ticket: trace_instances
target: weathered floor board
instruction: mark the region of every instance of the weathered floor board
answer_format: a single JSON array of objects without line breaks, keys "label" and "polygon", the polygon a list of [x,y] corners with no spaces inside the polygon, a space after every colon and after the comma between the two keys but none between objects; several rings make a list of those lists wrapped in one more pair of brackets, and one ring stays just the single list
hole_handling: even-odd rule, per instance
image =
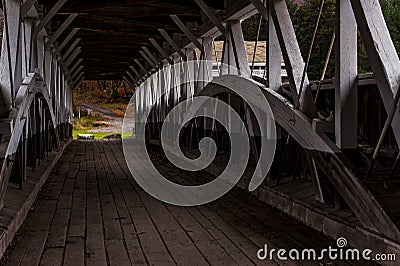
[{"label": "weathered floor board", "polygon": [[[283,263],[279,261],[258,261],[256,252],[266,243],[271,248],[314,248],[319,249],[336,244],[334,240],[327,238],[272,208],[259,202],[241,190],[235,189],[222,198],[208,205],[197,207],[180,207],[168,205],[156,200],[140,189],[128,172],[119,141],[75,141],[67,147],[66,151],[41,191],[35,205],[24,224],[19,231],[16,239],[1,261],[10,265],[96,265],[190,265],[278,265]],[[285,262],[285,265],[314,265],[304,262]],[[169,170],[169,174],[175,178],[180,174]],[[163,172],[163,164],[159,166]]]}]

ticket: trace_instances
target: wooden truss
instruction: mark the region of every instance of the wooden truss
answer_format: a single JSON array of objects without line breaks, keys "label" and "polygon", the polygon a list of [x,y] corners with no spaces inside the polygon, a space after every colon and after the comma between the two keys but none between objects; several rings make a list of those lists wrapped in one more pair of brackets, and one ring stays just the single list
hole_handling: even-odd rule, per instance
[{"label": "wooden truss", "polygon": [[[394,98],[400,83],[400,61],[389,34],[378,0],[338,0],[336,15],[336,54],[335,106],[334,121],[326,121],[317,118],[317,113],[307,76],[302,83],[305,64],[303,60],[286,4],[285,0],[269,0],[265,6],[260,0],[242,1],[226,1],[223,21],[202,0],[194,0],[202,10],[204,20],[196,36],[175,14],[171,17],[187,37],[178,42],[181,46],[163,31],[160,31],[167,41],[163,46],[157,43],[154,39],[150,40],[159,54],[154,56],[162,63],[156,69],[143,66],[143,74],[131,68],[136,73],[123,77],[127,84],[137,91],[137,117],[154,103],[155,93],[150,81],[154,77],[144,78],[164,66],[187,59],[185,52],[188,48],[196,48],[209,57],[213,54],[212,47],[203,41],[209,41],[221,34],[225,36],[225,40],[223,62],[238,68],[244,77],[250,77],[241,29],[240,20],[259,12],[268,23],[268,70],[267,77],[269,88],[257,82],[260,89],[266,96],[269,101],[277,124],[288,132],[292,138],[308,151],[312,159],[328,177],[335,188],[364,226],[398,241],[400,240],[400,232],[373,196],[364,186],[362,182],[343,155],[342,150],[357,148],[357,29],[360,31],[378,84],[379,90],[388,113],[394,104]],[[282,53],[290,84],[291,102],[279,94],[281,87],[281,60],[280,53]],[[185,98],[180,98],[182,92],[175,88],[168,97],[168,104],[159,106],[163,115],[182,99],[192,96],[189,91],[184,93]],[[198,94],[216,97],[218,93],[230,93],[224,88],[208,87],[206,82],[194,90]],[[162,91],[177,84],[172,66],[169,78],[159,80],[159,85]],[[400,117],[397,111],[391,125],[398,144],[400,144]],[[315,191],[316,196],[322,202],[321,190],[317,184]],[[331,140],[326,133],[335,133],[335,141]],[[174,48],[172,53],[167,52],[168,44]]]}]

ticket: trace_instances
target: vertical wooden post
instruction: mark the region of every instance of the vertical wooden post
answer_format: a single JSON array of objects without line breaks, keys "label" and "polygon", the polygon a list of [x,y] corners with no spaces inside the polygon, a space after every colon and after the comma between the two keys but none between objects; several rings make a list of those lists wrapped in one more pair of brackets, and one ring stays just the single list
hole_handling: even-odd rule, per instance
[{"label": "vertical wooden post", "polygon": [[20,39],[20,30],[21,26],[20,19],[20,0],[6,0],[5,25],[3,32],[0,66],[0,117],[6,117],[11,108],[12,102],[15,97],[18,88],[22,80],[21,74],[22,70],[22,61]]},{"label": "vertical wooden post", "polygon": [[[269,0],[269,11],[270,9],[272,19],[274,23],[277,35],[281,49],[290,84],[291,93],[294,100],[295,107],[300,109],[304,113],[310,117],[316,117],[317,113],[315,105],[313,102],[313,97],[311,91],[308,87],[309,83],[307,75],[306,76],[302,88],[300,88],[305,65],[295,33],[287,7],[285,0]],[[301,96],[299,94],[301,90]]]},{"label": "vertical wooden post", "polygon": [[212,80],[212,55],[213,51],[212,42],[212,38],[203,38],[202,44],[203,46],[204,53],[200,59],[199,64],[199,80],[197,84],[195,94],[197,94],[201,92],[208,83],[208,82]]},{"label": "vertical wooden post", "polygon": [[336,46],[336,73],[335,84],[336,88],[335,93],[335,131],[336,143],[340,149],[353,149],[357,147],[357,60],[357,24],[349,0],[338,0],[336,3]]},{"label": "vertical wooden post", "polygon": [[268,74],[267,78],[268,80],[268,87],[275,91],[279,91],[281,87],[282,82],[281,71],[282,56],[276,31],[271,15],[270,8],[268,8],[268,15],[267,13],[268,19],[267,23],[268,25],[268,31],[266,44],[268,53],[268,57],[267,68],[266,70]]},{"label": "vertical wooden post", "polygon": [[38,45],[38,41],[37,36],[35,33],[36,26],[35,22],[32,22],[32,24],[30,36],[31,36],[30,39],[31,45],[29,61],[30,65],[30,70],[28,71],[32,73],[35,72],[39,73],[39,68]]},{"label": "vertical wooden post", "polygon": [[[360,31],[361,36],[367,52],[371,67],[374,73],[387,113],[389,113],[393,105],[394,96],[399,88],[400,80],[400,60],[388,30],[380,5],[379,0],[350,0]],[[398,146],[400,144],[400,116],[398,111],[393,118],[392,127]]]},{"label": "vertical wooden post", "polygon": [[[250,70],[246,51],[245,46],[242,29],[240,21],[234,20],[228,22],[230,29],[228,36],[227,35],[224,46],[223,63],[226,65],[222,67],[222,74],[233,74],[235,75],[239,73],[235,69],[239,69],[241,76],[246,77],[250,77]],[[231,68],[227,66],[233,66]]]},{"label": "vertical wooden post", "polygon": [[23,43],[22,56],[22,74],[23,76],[27,76],[31,71],[30,66],[32,43],[31,44],[32,40],[31,34],[32,35],[33,20],[30,18],[24,18],[22,22],[23,24],[22,39]]}]

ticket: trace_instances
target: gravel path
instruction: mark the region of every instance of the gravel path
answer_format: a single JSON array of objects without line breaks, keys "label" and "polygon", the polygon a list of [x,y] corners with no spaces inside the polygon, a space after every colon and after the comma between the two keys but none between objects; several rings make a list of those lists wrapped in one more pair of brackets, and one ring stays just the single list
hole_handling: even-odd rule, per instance
[{"label": "gravel path", "polygon": [[106,127],[89,130],[89,132],[122,132],[123,121],[123,117],[119,115],[116,114],[110,110],[106,108],[99,106],[94,105],[87,103],[80,102],[79,105],[92,112],[101,116],[105,118],[105,120],[101,122],[108,125]]}]

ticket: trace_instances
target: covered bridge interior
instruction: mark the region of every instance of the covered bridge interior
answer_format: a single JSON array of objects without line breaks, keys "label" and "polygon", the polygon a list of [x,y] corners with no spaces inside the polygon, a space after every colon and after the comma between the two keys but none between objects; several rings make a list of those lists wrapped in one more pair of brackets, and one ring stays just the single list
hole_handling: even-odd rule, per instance
[{"label": "covered bridge interior", "polygon": [[[160,155],[161,129],[168,113],[181,102],[201,96],[219,99],[233,108],[244,123],[250,145],[248,166],[237,186],[260,201],[272,206],[332,238],[345,237],[351,240],[350,245],[359,248],[375,247],[380,250],[400,255],[400,203],[397,199],[400,189],[398,179],[400,175],[400,113],[399,108],[400,60],[391,38],[378,0],[336,0],[335,36],[328,54],[335,58],[335,79],[310,81],[307,74],[309,56],[302,56],[285,0],[150,0],[146,1],[130,0],[107,1],[103,0],[3,0],[4,28],[0,64],[0,192],[1,214],[8,218],[1,221],[6,237],[1,242],[1,255],[21,225],[40,188],[51,170],[67,146],[72,144],[76,152],[88,143],[71,142],[72,92],[85,80],[123,80],[135,94],[132,108],[135,119],[135,137],[142,138]],[[223,171],[235,143],[224,128],[205,118],[196,118],[185,126],[178,144],[187,156],[197,154],[200,140],[205,137],[213,138],[218,149],[216,158],[205,170],[216,177]],[[267,24],[266,74],[264,78],[253,77],[244,42],[241,21],[259,13]],[[244,83],[250,94],[265,97],[273,114],[276,131],[275,153],[267,179],[252,184],[252,175],[267,164],[267,156],[263,152],[263,139],[271,125],[264,127],[265,118],[258,119],[256,110],[251,109],[253,98],[245,99],[238,92]],[[217,36],[224,40],[222,58],[217,66],[226,86],[213,82],[214,40]],[[359,76],[357,66],[357,45],[362,38],[373,73]],[[24,190],[26,194],[17,205],[13,200],[18,190]],[[287,73],[287,82],[282,82],[281,71],[282,59]],[[17,208],[10,216],[10,204]],[[146,167],[137,166],[136,174]],[[33,174],[36,181],[29,181]]]}]

